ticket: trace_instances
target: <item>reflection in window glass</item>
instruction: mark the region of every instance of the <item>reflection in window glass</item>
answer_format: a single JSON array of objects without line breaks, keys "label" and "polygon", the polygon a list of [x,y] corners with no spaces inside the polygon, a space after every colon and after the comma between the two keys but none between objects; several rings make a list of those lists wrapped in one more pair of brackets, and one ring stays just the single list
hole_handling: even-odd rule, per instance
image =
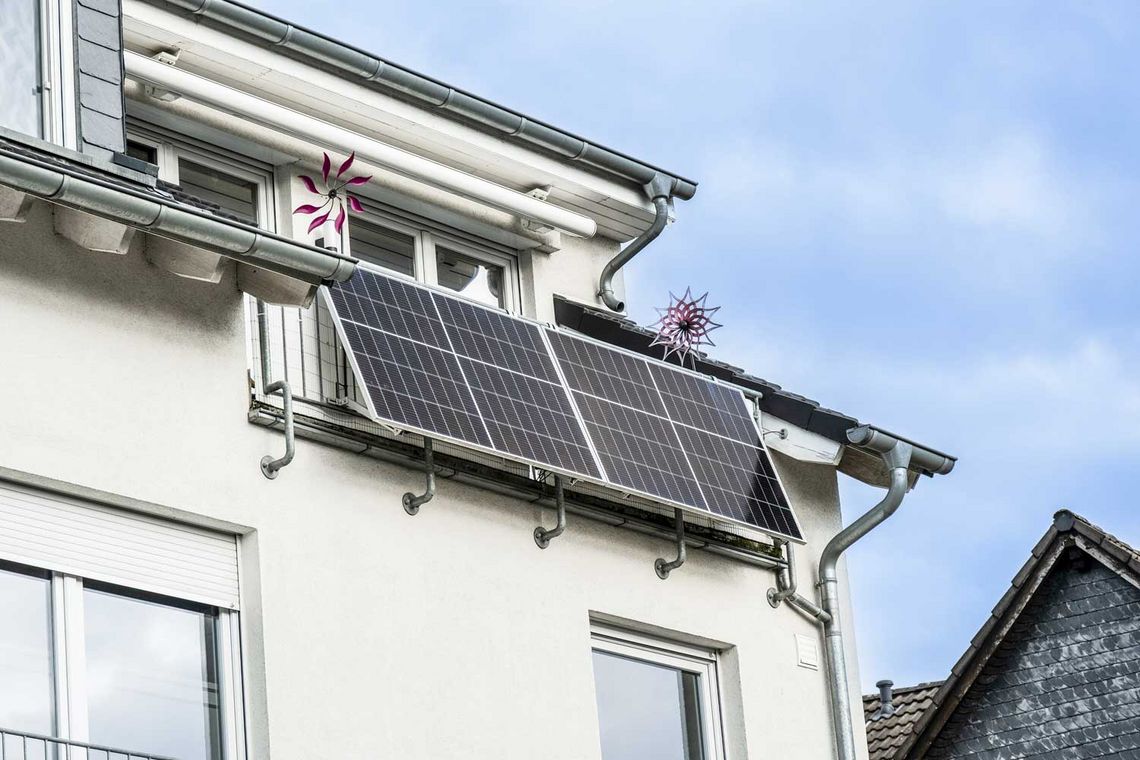
[{"label": "reflection in window glass", "polygon": [[215,635],[218,616],[212,611],[163,604],[138,598],[122,596],[87,586],[84,592],[89,728],[92,742],[174,757],[184,760],[217,760],[220,755],[217,661]]},{"label": "reflection in window glass", "polygon": [[41,54],[40,44],[42,32],[39,15],[40,0],[4,0],[0,5],[0,71],[4,72],[0,79],[0,125],[25,134],[41,137],[43,124],[41,74],[40,68]]},{"label": "reflection in window glass", "polygon": [[349,242],[351,254],[355,257],[378,266],[410,276],[415,276],[415,243],[413,237],[354,218],[349,225]]},{"label": "reflection in window glass", "polygon": [[179,185],[185,193],[218,207],[224,212],[251,225],[258,224],[257,211],[257,186],[254,182],[227,174],[221,171],[181,158],[178,163]]},{"label": "reflection in window glass", "polygon": [[698,674],[602,652],[594,651],[593,658],[603,760],[704,760],[703,742],[701,733]]},{"label": "reflection in window glass", "polygon": [[437,276],[439,285],[460,293],[466,297],[492,306],[505,307],[504,290],[504,267],[489,264],[449,249],[437,246]]},{"label": "reflection in window glass", "polygon": [[54,699],[50,612],[51,606],[50,579],[45,575],[31,575],[0,569],[0,611],[2,622],[0,629],[0,727],[32,733],[54,734]]}]

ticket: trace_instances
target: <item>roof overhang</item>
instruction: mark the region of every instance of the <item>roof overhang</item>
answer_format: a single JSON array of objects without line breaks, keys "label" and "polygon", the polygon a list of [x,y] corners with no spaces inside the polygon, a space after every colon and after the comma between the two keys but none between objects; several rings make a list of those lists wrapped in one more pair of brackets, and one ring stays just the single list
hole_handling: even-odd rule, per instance
[{"label": "roof overhang", "polygon": [[686,199],[695,192],[695,183],[517,113],[302,28],[228,0],[124,0],[124,42],[126,49],[145,55],[178,50],[177,68],[317,118],[521,193],[542,192],[549,203],[594,219],[601,235],[619,241],[632,239],[648,228],[654,218],[654,208],[643,188],[655,178],[667,177],[674,197]]}]

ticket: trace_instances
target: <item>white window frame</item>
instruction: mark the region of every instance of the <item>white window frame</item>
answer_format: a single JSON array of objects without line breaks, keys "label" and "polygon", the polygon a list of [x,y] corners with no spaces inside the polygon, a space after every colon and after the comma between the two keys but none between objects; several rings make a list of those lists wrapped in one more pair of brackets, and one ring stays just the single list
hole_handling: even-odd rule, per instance
[{"label": "white window frame", "polygon": [[[48,574],[50,586],[50,626],[55,716],[56,722],[53,735],[63,741],[90,743],[86,674],[86,655],[84,623],[84,579],[48,568],[4,561],[0,565],[0,569],[21,573],[21,567]],[[246,753],[244,717],[244,687],[242,678],[240,621],[238,612],[215,606],[216,613],[215,632],[216,648],[214,654],[218,672],[219,727],[223,760],[244,760]],[[179,600],[138,589],[143,598]],[[142,747],[115,747],[147,754],[148,750]],[[199,607],[208,606],[190,602]]]},{"label": "white window frame", "polygon": [[[430,229],[398,219],[363,199],[364,213],[357,216],[368,224],[389,229],[411,237],[414,243],[414,279],[421,283],[439,287],[436,246],[447,248],[486,264],[502,268],[504,272],[503,309],[514,314],[520,313],[521,303],[518,256],[503,250],[497,250],[476,240],[437,229]],[[341,250],[348,255],[352,255],[350,237],[353,218],[350,214],[341,236]],[[362,265],[388,275],[406,276],[362,259]],[[459,297],[463,297],[461,293],[447,291]]]},{"label": "white window frame", "polygon": [[142,144],[155,149],[160,179],[175,185],[179,184],[179,160],[185,159],[227,175],[254,183],[257,188],[257,226],[271,232],[276,230],[275,175],[272,167],[232,151],[205,145],[185,136],[172,134],[141,124],[129,124],[127,132],[127,141]]},{"label": "white window frame", "polygon": [[72,149],[78,149],[78,133],[76,107],[75,61],[74,57],[75,41],[74,7],[68,0],[37,0],[40,25],[38,45],[40,55],[41,87],[40,98],[41,134],[32,136]]},{"label": "white window frame", "polygon": [[600,652],[650,664],[697,674],[705,760],[726,760],[726,748],[719,673],[720,667],[720,653],[715,650],[684,644],[596,623],[591,623],[591,652]]}]

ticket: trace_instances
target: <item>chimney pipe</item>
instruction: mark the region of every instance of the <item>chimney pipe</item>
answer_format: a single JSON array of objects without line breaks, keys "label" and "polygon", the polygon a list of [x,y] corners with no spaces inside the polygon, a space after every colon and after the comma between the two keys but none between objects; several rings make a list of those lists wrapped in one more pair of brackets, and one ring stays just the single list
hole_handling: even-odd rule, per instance
[{"label": "chimney pipe", "polygon": [[876,684],[879,690],[880,696],[880,706],[879,717],[887,717],[893,715],[896,709],[893,703],[893,680],[879,680]]}]

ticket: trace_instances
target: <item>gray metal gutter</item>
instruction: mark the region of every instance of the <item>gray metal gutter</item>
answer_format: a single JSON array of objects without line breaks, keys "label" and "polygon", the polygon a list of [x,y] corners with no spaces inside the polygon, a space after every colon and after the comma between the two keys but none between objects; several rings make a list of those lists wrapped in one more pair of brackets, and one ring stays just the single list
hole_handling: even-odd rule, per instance
[{"label": "gray metal gutter", "polygon": [[647,185],[660,175],[668,176],[669,196],[689,200],[696,192],[697,183],[517,112],[415,71],[370,54],[357,48],[232,0],[144,0],[150,4],[166,8],[175,7],[220,26],[249,35],[274,47],[371,88],[401,96],[427,108],[478,126],[504,139],[547,151],[571,162],[607,173],[641,186]]},{"label": "gray metal gutter", "polygon": [[257,267],[314,284],[346,281],[355,271],[356,259],[297,242],[242,224],[187,207],[149,191],[110,181],[68,167],[21,153],[10,152],[0,147],[0,183],[25,193],[109,220],[194,246]]}]

